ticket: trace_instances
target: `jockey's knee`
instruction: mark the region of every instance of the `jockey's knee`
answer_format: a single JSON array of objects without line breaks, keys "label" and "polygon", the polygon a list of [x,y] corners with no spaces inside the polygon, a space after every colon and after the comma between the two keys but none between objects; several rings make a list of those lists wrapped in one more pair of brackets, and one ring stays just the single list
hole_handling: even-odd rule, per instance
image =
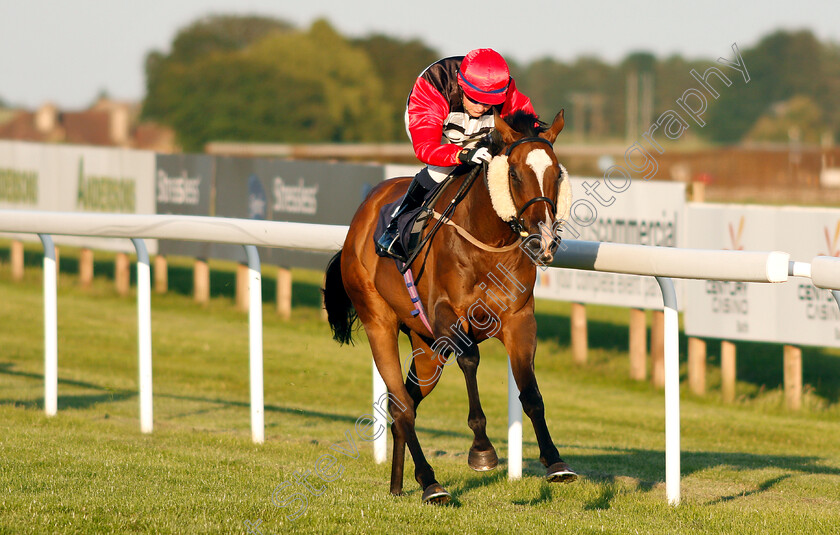
[{"label": "jockey's knee", "polygon": [[428,165],[417,175],[418,177],[425,172],[428,178],[433,182],[432,187],[433,187],[442,182],[455,170],[455,166],[438,166]]}]

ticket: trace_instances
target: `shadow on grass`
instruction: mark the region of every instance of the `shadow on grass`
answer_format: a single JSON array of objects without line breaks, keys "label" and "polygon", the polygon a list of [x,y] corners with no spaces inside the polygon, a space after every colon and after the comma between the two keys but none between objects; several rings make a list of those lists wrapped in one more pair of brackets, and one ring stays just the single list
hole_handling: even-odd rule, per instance
[{"label": "shadow on grass", "polygon": [[[63,395],[58,397],[57,402],[57,410],[78,409],[85,409],[105,403],[117,402],[136,397],[138,394],[131,392],[112,392],[105,394],[75,395]],[[16,400],[0,399],[0,405],[11,405],[28,409],[44,410],[44,399],[22,401]]]},{"label": "shadow on grass", "polygon": [[[592,480],[612,481],[621,476],[637,479],[644,490],[649,490],[665,471],[665,459],[663,451],[616,447],[599,449],[610,453],[587,455],[565,454],[564,458],[582,475]],[[681,472],[683,476],[714,467],[725,466],[738,470],[762,469],[769,466],[802,473],[840,475],[840,469],[817,464],[819,457],[771,455],[731,452],[681,452]],[[59,396],[59,408],[84,408],[102,403],[124,400],[138,395],[135,391],[114,389],[88,382],[58,378],[58,384],[100,391],[95,394],[83,395]],[[265,412],[274,412],[353,425],[360,416],[309,410],[267,403]],[[248,409],[251,403],[244,401],[235,401],[218,398],[157,393],[155,397],[206,403]],[[465,439],[465,450],[473,438],[472,432],[468,430],[462,432],[429,428],[417,426],[417,431],[436,436],[459,437]],[[0,375],[23,377],[44,382],[43,374],[13,370],[14,363],[2,362],[0,366]],[[546,469],[535,458],[524,461],[523,473],[542,476]],[[3,399],[0,403],[42,407],[42,401],[22,401]],[[561,450],[574,450],[576,446],[560,445]],[[534,441],[525,441],[526,445],[537,446]]]},{"label": "shadow on grass", "polygon": [[[587,504],[586,509],[608,509],[622,483],[633,482],[637,491],[648,492],[663,482],[662,478],[665,471],[665,458],[662,451],[638,449],[607,448],[608,453],[581,456],[567,455],[566,459],[581,475],[601,486],[601,494]],[[822,458],[811,456],[764,455],[730,452],[699,451],[699,452],[681,452],[681,478],[697,472],[723,467],[737,471],[761,470],[770,466],[787,471],[802,474],[840,475],[840,469],[819,464]],[[755,489],[734,495],[721,497],[706,504],[711,505],[767,491],[793,474],[786,474],[765,481]]]},{"label": "shadow on grass", "polygon": [[757,489],[740,493],[735,495],[725,496],[709,502],[704,505],[712,505],[735,500],[735,499],[753,495],[768,490],[780,482],[792,477],[789,473],[778,477],[772,478],[762,483]]},{"label": "shadow on grass", "polygon": [[529,500],[515,500],[511,503],[518,505],[535,506],[552,501],[553,497],[553,484],[545,482],[541,486],[539,495]]},{"label": "shadow on grass", "polygon": [[[560,448],[568,452],[564,457],[579,474],[600,486],[600,494],[587,502],[583,508],[587,510],[608,510],[620,488],[629,482],[633,482],[635,491],[648,492],[661,483],[665,468],[665,457],[663,451],[632,448],[599,448],[603,453],[574,455],[574,450],[584,447],[564,445]],[[737,471],[761,470],[769,466],[794,473],[840,476],[840,469],[820,464],[823,459],[813,456],[773,455],[732,452],[693,451],[681,453],[681,476],[685,477],[697,472],[722,467]],[[94,394],[59,396],[59,409],[77,408],[81,409],[136,397],[136,392],[110,389],[93,383],[59,378],[59,384],[99,391]],[[343,423],[350,427],[355,425],[357,416],[318,411],[269,404],[265,406],[265,411]],[[460,507],[460,497],[474,489],[503,482],[507,476],[507,471],[501,468],[490,474],[476,474],[453,489],[451,506]],[[250,403],[208,397],[165,394],[156,394],[157,397],[214,404],[229,407],[250,408]],[[713,505],[764,492],[793,475],[785,474],[766,481],[753,490],[718,498],[705,504]],[[534,498],[512,502],[517,505],[537,505],[551,501],[554,496],[554,484],[545,483]],[[417,427],[418,431],[438,435],[463,438],[466,452],[473,437],[471,432],[446,431]],[[522,473],[527,477],[544,477],[545,469],[537,459],[525,459]],[[0,363],[0,374],[43,381],[43,375],[13,370],[13,363]],[[43,409],[43,401],[23,401],[0,399],[0,404],[20,406],[33,409]],[[507,460],[503,458],[500,465],[505,466]]]},{"label": "shadow on grass", "polygon": [[[700,471],[717,467],[725,467],[736,470],[755,470],[771,467],[807,474],[817,474],[840,475],[840,468],[820,465],[821,458],[813,456],[765,455],[738,452],[684,451],[681,455],[681,475],[685,476]],[[615,472],[622,471],[621,475],[644,481],[658,481],[665,472],[665,456],[663,451],[631,448],[601,448],[612,453],[576,456],[566,454],[567,460],[579,473],[595,480],[605,479],[614,480],[617,475],[602,472],[606,469]]]},{"label": "shadow on grass", "polygon": [[[656,450],[610,448],[607,453],[588,455],[568,455],[564,456],[580,475],[599,486],[599,493],[584,504],[584,510],[609,510],[614,499],[624,488],[631,487],[630,492],[649,492],[665,483],[662,478],[665,470],[664,453]],[[840,469],[820,465],[821,458],[815,457],[752,454],[707,451],[703,452],[682,452],[681,476],[685,477],[696,472],[722,467],[737,471],[759,470],[769,466],[795,473],[806,474],[840,475]],[[477,474],[451,490],[454,498],[461,497],[473,489],[504,482],[507,477],[506,465],[508,460],[500,457],[500,468],[492,474]],[[731,495],[723,496],[708,502],[704,505],[713,505],[768,491],[794,474],[785,474],[767,480],[754,489]],[[514,500],[512,504],[533,506],[552,501],[559,484],[545,482],[540,486],[539,494],[529,499]],[[522,473],[526,477],[544,478],[545,468],[535,459],[525,459]]]},{"label": "shadow on grass", "polygon": [[[58,408],[86,408],[97,404],[122,400],[138,396],[136,391],[118,390],[87,382],[58,378],[59,385],[73,386],[102,392],[101,394],[79,395],[58,395]],[[355,416],[302,409],[273,404],[265,404],[264,411],[318,419],[331,422],[341,422],[353,427],[358,418],[366,414],[360,414]],[[210,397],[155,393],[154,397],[185,401],[207,403],[227,407],[250,409],[250,401],[236,401]],[[45,375],[13,370],[14,363],[2,362],[0,366],[0,375],[23,377],[43,382]],[[470,441],[473,437],[472,431],[458,432],[417,426],[415,430],[435,436],[460,437]],[[43,408],[43,399],[25,401],[6,399],[0,399],[0,404],[15,405],[28,408]],[[208,412],[212,409],[205,409],[168,417],[174,419],[198,413]],[[372,406],[368,413],[373,413]],[[273,423],[266,426],[271,427]]]},{"label": "shadow on grass", "polygon": [[606,510],[611,507],[611,503],[616,493],[616,485],[613,483],[607,482],[602,485],[601,492],[599,496],[587,502],[584,506],[584,510]]},{"label": "shadow on grass", "polygon": [[472,477],[468,477],[463,483],[454,488],[449,489],[455,501],[461,496],[474,489],[492,485],[504,481],[508,474],[501,468],[503,459],[500,459],[500,466],[490,473],[485,472],[479,473],[472,471],[464,462],[463,468],[470,471]]},{"label": "shadow on grass", "polygon": [[[112,389],[87,382],[58,378],[58,385],[71,386],[99,391],[102,393],[81,395],[59,395],[57,399],[57,410],[74,409],[84,409],[104,403],[117,402],[136,397],[137,393],[132,391]],[[34,379],[43,382],[45,377],[41,374],[18,371],[11,369],[14,364],[6,362],[0,364],[0,375],[4,375]],[[44,398],[40,398],[36,400],[24,400],[0,399],[0,404],[17,406],[29,409],[44,410]]]}]

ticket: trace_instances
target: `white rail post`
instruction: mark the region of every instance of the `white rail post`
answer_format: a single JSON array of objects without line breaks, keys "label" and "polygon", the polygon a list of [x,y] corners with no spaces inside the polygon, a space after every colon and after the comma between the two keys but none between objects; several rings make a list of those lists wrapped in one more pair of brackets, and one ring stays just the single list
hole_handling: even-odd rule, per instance
[{"label": "white rail post", "polygon": [[677,506],[680,502],[680,404],[679,381],[679,352],[677,300],[673,281],[666,277],[656,277],[663,295],[664,307],[664,344],[666,436],[666,493],[669,504]]},{"label": "white rail post", "polygon": [[256,246],[252,245],[244,245],[248,260],[249,274],[249,324],[250,346],[250,383],[252,439],[254,443],[260,444],[264,442],[264,401],[263,368],[262,312],[261,281],[260,261]]},{"label": "white rail post", "polygon": [[52,238],[49,234],[38,234],[44,248],[43,271],[44,313],[44,409],[47,416],[54,416],[57,412],[57,282],[55,248]]},{"label": "white rail post", "polygon": [[[387,459],[387,438],[388,420],[385,414],[380,410],[373,410],[374,426],[375,429],[383,429],[384,431],[374,439],[373,450],[374,460],[376,464],[384,463]],[[378,403],[383,397],[387,398],[387,388],[384,381],[378,371],[375,362],[371,359],[372,365],[373,387],[373,399],[374,407],[379,407]],[[382,409],[388,411],[387,403]]]},{"label": "white rail post", "polygon": [[522,476],[523,447],[522,446],[522,424],[523,420],[522,413],[523,409],[519,397],[520,393],[515,380],[510,362],[510,358],[508,358],[508,423],[509,427],[508,432],[508,480],[520,480]]},{"label": "white rail post", "polygon": [[138,359],[139,381],[140,421],[141,433],[151,433],[153,429],[153,394],[151,308],[150,259],[143,239],[131,238],[137,254],[137,289],[138,323]]},{"label": "white rail post", "polygon": [[840,276],[840,260],[836,257],[818,256],[814,258],[810,264],[790,262],[789,275],[808,277],[816,287],[830,290],[839,308],[840,306]]}]

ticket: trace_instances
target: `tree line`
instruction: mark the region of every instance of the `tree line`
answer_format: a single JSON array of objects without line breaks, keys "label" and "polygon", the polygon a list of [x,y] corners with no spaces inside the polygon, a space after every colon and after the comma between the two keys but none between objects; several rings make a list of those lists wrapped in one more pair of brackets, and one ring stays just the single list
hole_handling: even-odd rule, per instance
[{"label": "tree line", "polygon": [[[282,142],[290,143],[406,141],[403,117],[407,94],[421,70],[441,57],[437,51],[419,40],[405,40],[379,34],[353,39],[342,36],[324,19],[303,30],[285,21],[268,17],[219,15],[200,19],[177,31],[169,53],[150,51],[145,62],[147,91],[143,104],[142,117],[172,126],[184,151],[201,151],[208,141]],[[720,98],[711,102],[705,116],[707,125],[696,134],[715,144],[755,141],[816,143],[840,131],[840,45],[820,42],[809,30],[772,32],[752,47],[740,49],[752,81],[722,90]],[[509,62],[518,87],[531,97],[535,110],[544,118],[565,107],[569,131],[583,141],[599,141],[637,137],[661,111],[669,108],[695,81],[689,74],[692,68],[701,73],[715,63],[714,58],[691,60],[675,55],[660,59],[647,52],[633,52],[614,65],[595,57],[581,57],[569,63],[546,57],[526,64]]]}]

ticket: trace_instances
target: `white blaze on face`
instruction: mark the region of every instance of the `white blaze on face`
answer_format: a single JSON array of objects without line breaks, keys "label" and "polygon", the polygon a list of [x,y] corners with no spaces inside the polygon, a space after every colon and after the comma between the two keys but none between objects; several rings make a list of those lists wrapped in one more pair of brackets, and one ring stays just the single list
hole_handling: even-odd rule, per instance
[{"label": "white blaze on face", "polygon": [[[531,150],[526,158],[526,164],[529,165],[534,172],[538,182],[542,196],[545,196],[545,191],[543,186],[544,174],[546,170],[554,164],[547,152],[543,150]],[[546,206],[547,223],[549,220],[548,208]]]},{"label": "white blaze on face", "polygon": [[[531,150],[526,158],[526,164],[529,165],[534,172],[538,182],[542,196],[545,196],[543,185],[545,171],[553,165],[552,159],[545,150]],[[552,222],[547,202],[545,210],[545,225],[541,225],[541,238],[543,249],[546,252],[553,238],[550,230]]]},{"label": "white blaze on face", "polygon": [[543,150],[531,150],[526,158],[526,164],[530,166],[536,175],[541,191],[544,196],[543,185],[544,171],[553,164],[549,155]]}]

